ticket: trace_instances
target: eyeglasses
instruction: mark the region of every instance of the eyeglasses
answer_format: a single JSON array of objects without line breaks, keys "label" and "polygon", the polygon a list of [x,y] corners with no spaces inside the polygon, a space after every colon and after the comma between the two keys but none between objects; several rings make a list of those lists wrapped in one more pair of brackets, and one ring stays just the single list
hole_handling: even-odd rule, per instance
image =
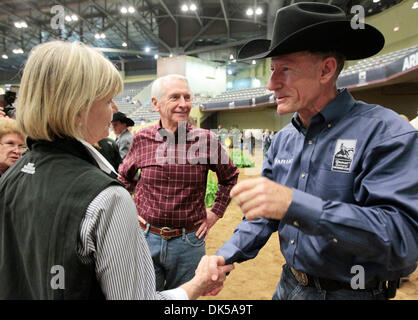
[{"label": "eyeglasses", "polygon": [[5,145],[7,148],[12,149],[18,148],[18,150],[22,152],[22,153],[27,151],[28,150],[27,146],[23,145],[16,145],[12,143],[0,143],[1,145]]}]

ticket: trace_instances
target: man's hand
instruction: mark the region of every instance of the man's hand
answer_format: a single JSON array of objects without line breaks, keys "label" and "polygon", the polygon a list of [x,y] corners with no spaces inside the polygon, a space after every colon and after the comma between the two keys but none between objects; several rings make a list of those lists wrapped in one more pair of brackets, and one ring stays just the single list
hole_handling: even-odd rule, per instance
[{"label": "man's hand", "polygon": [[197,299],[200,296],[205,294],[208,295],[215,295],[220,292],[223,287],[223,283],[226,278],[226,273],[230,272],[234,268],[233,265],[225,265],[225,259],[220,256],[205,256],[201,260],[195,272],[195,277],[181,286],[179,287],[184,289],[191,300]]},{"label": "man's hand", "polygon": [[214,224],[219,220],[219,217],[210,210],[207,210],[207,216],[205,220],[204,220],[199,228],[196,233],[196,235],[200,240],[204,235],[204,241],[206,241],[209,231]]},{"label": "man's hand", "polygon": [[279,220],[284,217],[292,201],[293,192],[290,188],[274,182],[264,177],[246,180],[233,187],[230,194],[235,200],[243,212],[247,220],[253,220],[260,217]]},{"label": "man's hand", "polygon": [[[204,296],[215,296],[222,290],[223,286],[224,285],[217,287],[213,289],[202,294]],[[218,256],[219,262],[223,265],[225,265],[225,260],[223,256]],[[230,271],[227,271],[225,275],[226,276],[228,276]],[[234,267],[231,269],[232,270]]]}]

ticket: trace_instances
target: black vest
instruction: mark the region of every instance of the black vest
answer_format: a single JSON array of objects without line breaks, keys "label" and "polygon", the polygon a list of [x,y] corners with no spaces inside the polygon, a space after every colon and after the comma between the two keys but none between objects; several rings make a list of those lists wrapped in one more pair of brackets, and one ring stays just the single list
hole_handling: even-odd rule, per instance
[{"label": "black vest", "polygon": [[60,139],[53,142],[27,140],[31,150],[20,159],[1,177],[0,184],[0,299],[99,299],[104,297],[96,280],[94,264],[87,265],[82,263],[77,255],[77,243],[79,239],[79,228],[88,206],[95,197],[108,186],[121,184],[116,180],[105,174],[98,166],[85,147],[75,139]]}]

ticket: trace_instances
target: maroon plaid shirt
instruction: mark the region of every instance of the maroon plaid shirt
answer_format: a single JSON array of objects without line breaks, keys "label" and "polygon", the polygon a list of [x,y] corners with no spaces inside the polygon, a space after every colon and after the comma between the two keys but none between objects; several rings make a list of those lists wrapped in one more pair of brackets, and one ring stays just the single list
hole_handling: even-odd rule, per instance
[{"label": "maroon plaid shirt", "polygon": [[[237,182],[239,171],[220,144],[215,134],[207,130],[201,129],[188,124],[177,131],[176,136],[162,128],[160,121],[159,124],[142,129],[134,135],[129,152],[119,168],[120,179],[131,192],[135,189],[134,198],[139,215],[145,219],[150,224],[161,227],[191,227],[198,221],[206,218],[205,198],[208,170],[214,171],[218,178],[218,189],[213,207],[210,210],[221,218],[231,200],[229,194],[231,189]],[[138,169],[141,169],[139,182],[136,179]],[[187,135],[186,143],[181,143],[181,136],[185,137]]]}]

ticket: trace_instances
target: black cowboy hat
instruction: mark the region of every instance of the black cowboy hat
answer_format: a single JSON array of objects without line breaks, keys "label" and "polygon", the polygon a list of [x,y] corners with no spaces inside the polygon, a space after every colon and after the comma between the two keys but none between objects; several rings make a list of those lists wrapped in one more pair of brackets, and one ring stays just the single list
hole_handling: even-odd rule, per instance
[{"label": "black cowboy hat", "polygon": [[120,121],[122,123],[126,123],[128,127],[134,126],[134,124],[135,124],[133,120],[127,117],[126,116],[124,113],[120,112],[117,112],[113,114],[112,122],[115,121]]},{"label": "black cowboy hat", "polygon": [[372,26],[365,23],[361,26],[348,20],[343,10],[337,6],[316,2],[301,2],[278,9],[274,23],[272,40],[262,39],[253,40],[244,45],[241,49],[238,55],[238,60],[258,59],[276,56],[284,54],[307,50],[312,51],[327,51],[334,50],[344,54],[347,60],[355,60],[369,57],[377,53],[383,48],[385,40],[381,32]]}]

